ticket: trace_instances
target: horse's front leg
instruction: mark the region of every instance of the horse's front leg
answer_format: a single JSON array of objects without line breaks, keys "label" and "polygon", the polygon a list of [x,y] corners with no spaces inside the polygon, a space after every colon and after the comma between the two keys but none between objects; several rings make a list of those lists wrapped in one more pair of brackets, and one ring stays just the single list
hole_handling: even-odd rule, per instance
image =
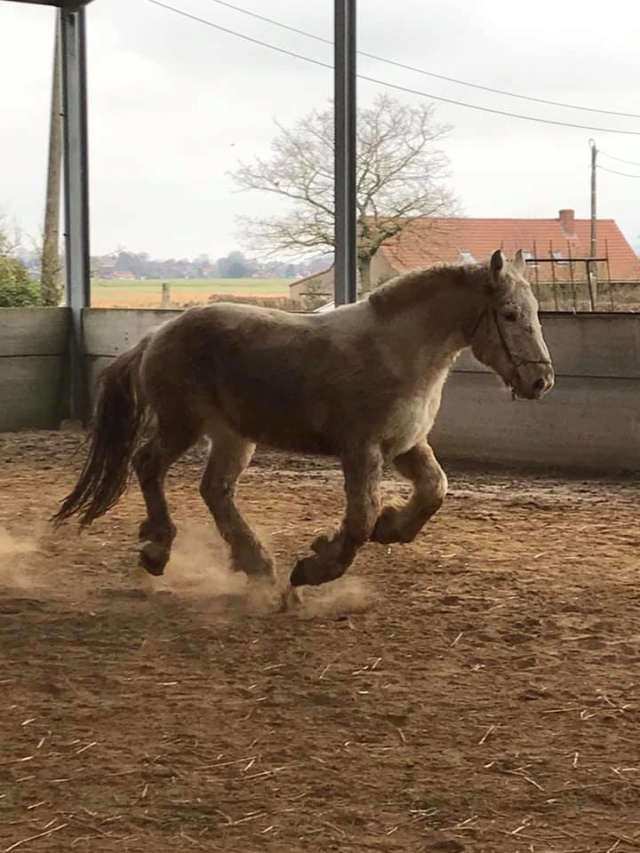
[{"label": "horse's front leg", "polygon": [[310,545],[315,554],[298,561],[290,578],[291,586],[318,585],[340,578],[353,561],[358,551],[370,538],[380,509],[380,485],[382,465],[382,456],[379,446],[367,446],[363,448],[353,449],[342,457],[342,465],[345,478],[346,510],[341,526],[332,537],[320,536]]},{"label": "horse's front leg", "polygon": [[441,508],[448,486],[446,475],[436,459],[432,449],[426,440],[417,444],[409,450],[394,459],[394,464],[399,473],[413,483],[413,493],[407,502],[398,506],[393,505],[385,506],[377,520],[371,537],[372,541],[385,544],[401,542],[405,543],[413,541],[429,519]]}]

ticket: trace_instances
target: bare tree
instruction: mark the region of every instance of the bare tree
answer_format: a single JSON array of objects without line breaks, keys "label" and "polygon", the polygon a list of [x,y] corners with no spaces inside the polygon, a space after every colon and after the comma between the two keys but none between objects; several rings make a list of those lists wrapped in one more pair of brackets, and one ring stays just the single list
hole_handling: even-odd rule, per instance
[{"label": "bare tree", "polygon": [[[401,232],[417,217],[450,215],[454,210],[454,199],[444,184],[448,162],[437,146],[450,128],[435,123],[433,104],[407,105],[386,95],[379,95],[372,107],[358,110],[357,211],[358,259],[361,289],[365,292],[371,288],[370,273],[371,260],[382,243]],[[285,253],[303,256],[334,248],[334,143],[333,110],[314,110],[289,129],[277,124],[279,132],[272,144],[273,157],[240,164],[233,176],[236,185],[243,189],[270,193],[289,200],[291,206],[284,215],[259,219],[242,218],[242,240],[255,249],[268,253]]]}]

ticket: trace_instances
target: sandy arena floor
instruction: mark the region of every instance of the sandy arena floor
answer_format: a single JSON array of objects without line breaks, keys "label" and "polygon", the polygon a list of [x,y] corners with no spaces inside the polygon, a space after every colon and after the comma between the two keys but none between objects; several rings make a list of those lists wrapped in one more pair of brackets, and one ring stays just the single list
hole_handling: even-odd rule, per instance
[{"label": "sandy arena floor", "polygon": [[[449,470],[451,492],[442,511],[412,546],[367,546],[346,579],[308,594],[299,613],[282,614],[225,568],[225,553],[198,495],[199,453],[191,454],[170,477],[170,498],[180,531],[165,582],[172,594],[153,594],[136,568],[137,527],[143,513],[137,487],[107,516],[79,538],[72,525],[52,534],[46,520],[71,485],[81,458],[70,458],[80,439],[71,433],[0,434],[0,851],[159,851],[321,851],[401,851],[405,853],[629,853],[640,848],[640,705],[639,484],[566,481],[508,475],[466,475]],[[261,454],[242,482],[240,502],[277,557],[283,576],[317,532],[339,519],[343,485],[332,463]],[[406,488],[389,480],[388,490]]]}]

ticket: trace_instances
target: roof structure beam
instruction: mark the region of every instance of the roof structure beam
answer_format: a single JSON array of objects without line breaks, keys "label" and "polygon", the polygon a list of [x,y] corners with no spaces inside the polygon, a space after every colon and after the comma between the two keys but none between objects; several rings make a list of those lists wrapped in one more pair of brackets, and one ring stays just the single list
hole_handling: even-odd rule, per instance
[{"label": "roof structure beam", "polygon": [[91,2],[91,0],[9,0],[9,2],[20,2],[35,5],[44,5],[73,10],[77,9]]}]

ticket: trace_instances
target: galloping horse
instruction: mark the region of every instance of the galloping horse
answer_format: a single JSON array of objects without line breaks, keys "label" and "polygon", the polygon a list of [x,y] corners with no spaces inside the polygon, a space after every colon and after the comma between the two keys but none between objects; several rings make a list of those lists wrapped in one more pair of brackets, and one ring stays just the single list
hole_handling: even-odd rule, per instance
[{"label": "galloping horse", "polygon": [[[78,513],[83,528],[115,505],[127,487],[131,463],[137,475],[148,513],[139,530],[142,566],[152,575],[162,575],[176,534],[165,496],[164,483],[169,467],[204,435],[211,447],[199,490],[230,550],[233,567],[251,576],[274,576],[274,562],[233,502],[237,481],[250,462],[257,444],[286,451],[339,457],[344,475],[346,508],[341,525],[331,537],[319,536],[310,544],[312,554],[298,560],[290,577],[291,587],[322,584],[342,576],[366,541],[382,543],[411,542],[443,502],[448,482],[427,440],[439,408],[443,386],[458,354],[467,347],[520,398],[539,399],[553,386],[554,375],[521,251],[510,262],[497,250],[487,264],[443,265],[410,272],[382,285],[359,303],[324,314],[306,315],[244,305],[222,303],[189,309],[150,334],[114,360],[102,373],[87,459],[77,483],[53,519],[56,524]],[[413,493],[405,505],[380,507],[381,470],[384,460],[391,460],[399,473],[413,483]]]}]

